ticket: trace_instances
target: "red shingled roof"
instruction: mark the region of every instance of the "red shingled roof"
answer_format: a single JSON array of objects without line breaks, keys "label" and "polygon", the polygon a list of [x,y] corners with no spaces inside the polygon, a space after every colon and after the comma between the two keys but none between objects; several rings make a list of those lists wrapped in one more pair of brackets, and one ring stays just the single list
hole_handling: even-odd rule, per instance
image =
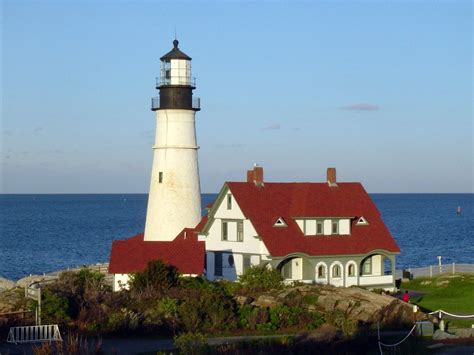
[{"label": "red shingled roof", "polygon": [[195,229],[186,228],[172,241],[143,241],[144,234],[140,234],[125,240],[113,240],[109,266],[109,272],[116,274],[128,274],[144,270],[149,261],[161,259],[163,262],[174,265],[181,274],[195,274],[199,275],[203,273],[204,267],[205,243],[202,241],[198,241]]},{"label": "red shingled roof", "polygon": [[[265,182],[263,187],[257,187],[254,183],[240,182],[228,182],[227,184],[246,218],[250,220],[272,256],[283,256],[293,253],[304,253],[310,255],[328,255],[365,254],[377,249],[381,249],[398,254],[400,250],[381,218],[380,214],[370,197],[360,183],[337,183],[337,187],[329,187],[327,183],[271,183]],[[295,217],[352,217],[351,235],[305,236],[294,220]],[[356,226],[357,218],[363,215],[370,225]],[[275,221],[282,216],[288,227],[274,227]]]}]

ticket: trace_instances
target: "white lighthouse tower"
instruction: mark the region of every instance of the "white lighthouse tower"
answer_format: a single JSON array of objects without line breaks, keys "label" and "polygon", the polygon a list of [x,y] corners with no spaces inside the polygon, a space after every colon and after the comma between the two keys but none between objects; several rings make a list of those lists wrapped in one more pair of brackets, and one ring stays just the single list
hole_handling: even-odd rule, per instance
[{"label": "white lighthouse tower", "polygon": [[174,48],[160,59],[161,63],[160,77],[157,78],[156,87],[159,91],[159,98],[152,98],[152,110],[156,112],[156,139],[153,148],[154,152],[144,238],[145,241],[172,241],[185,227],[192,228],[198,224],[201,218],[201,202],[195,122],[195,113],[200,110],[200,99],[192,97],[195,86],[195,80],[191,75],[191,58],[181,51],[178,47],[179,42],[175,38],[173,42]]}]

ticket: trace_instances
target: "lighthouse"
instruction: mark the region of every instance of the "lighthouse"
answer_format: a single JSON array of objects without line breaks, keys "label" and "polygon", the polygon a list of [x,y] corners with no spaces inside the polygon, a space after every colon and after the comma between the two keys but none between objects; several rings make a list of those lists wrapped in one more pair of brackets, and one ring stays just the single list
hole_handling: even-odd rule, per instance
[{"label": "lighthouse", "polygon": [[144,236],[144,241],[172,241],[185,227],[192,228],[198,224],[201,218],[201,201],[198,162],[198,150],[195,125],[195,113],[200,110],[200,98],[193,98],[193,90],[197,87],[191,73],[191,58],[178,48],[179,42],[175,38],[172,50],[160,58],[160,76],[156,82],[156,87],[159,91],[159,97],[152,98],[152,110],[156,112],[156,130],[151,177]]}]

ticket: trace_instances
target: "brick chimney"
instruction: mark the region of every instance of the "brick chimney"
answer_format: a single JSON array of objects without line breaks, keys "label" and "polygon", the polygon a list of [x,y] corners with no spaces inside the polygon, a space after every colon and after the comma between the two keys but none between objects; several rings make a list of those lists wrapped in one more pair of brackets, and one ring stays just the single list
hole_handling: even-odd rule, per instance
[{"label": "brick chimney", "polygon": [[336,179],[336,168],[327,168],[327,180],[328,184],[330,187],[334,187],[337,186]]},{"label": "brick chimney", "polygon": [[252,170],[248,170],[247,173],[247,182],[253,182],[257,187],[261,187],[264,185],[263,176],[263,167],[261,167],[256,164],[254,164],[254,166]]}]

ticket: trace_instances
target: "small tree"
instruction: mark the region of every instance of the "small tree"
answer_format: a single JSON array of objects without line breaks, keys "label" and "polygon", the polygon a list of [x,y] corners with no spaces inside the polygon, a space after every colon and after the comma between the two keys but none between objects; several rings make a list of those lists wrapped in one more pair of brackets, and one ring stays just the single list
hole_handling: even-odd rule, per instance
[{"label": "small tree", "polygon": [[253,266],[246,270],[239,278],[239,282],[246,288],[253,291],[264,291],[272,289],[278,289],[282,287],[282,283],[283,279],[281,274],[276,270],[268,268],[264,266]]},{"label": "small tree", "polygon": [[178,283],[179,274],[175,266],[164,264],[160,259],[155,261],[150,261],[147,266],[142,272],[138,272],[132,275],[130,285],[132,290],[141,292],[150,289],[164,291],[174,286]]}]

